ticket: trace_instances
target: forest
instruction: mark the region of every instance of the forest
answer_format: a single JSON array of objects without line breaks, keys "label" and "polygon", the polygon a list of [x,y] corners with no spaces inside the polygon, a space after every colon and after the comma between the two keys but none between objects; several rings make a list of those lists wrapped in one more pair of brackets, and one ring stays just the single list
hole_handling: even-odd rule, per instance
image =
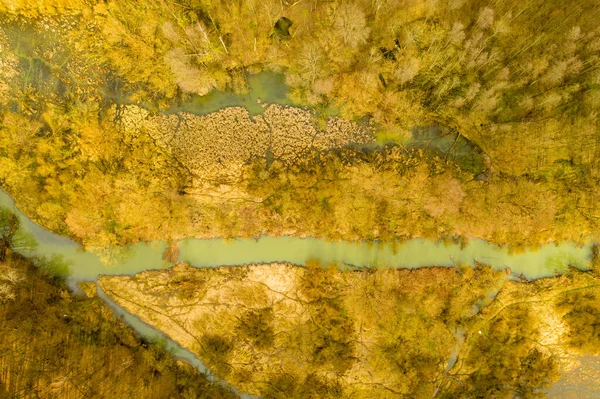
[{"label": "forest", "polygon": [[[0,240],[0,249],[6,254],[0,261],[0,398],[156,398],[217,399],[238,397],[225,388],[208,381],[205,376],[186,363],[173,357],[165,348],[162,342],[143,339],[122,320],[115,318],[113,311],[96,295],[87,296],[71,294],[59,272],[64,268],[61,259],[27,258],[15,253],[12,248],[23,250],[22,246],[13,245],[7,249]],[[4,232],[3,213],[8,214],[7,210],[0,210],[0,239],[8,237]]]},{"label": "forest", "polygon": [[[173,262],[181,239],[288,236],[389,243],[416,238],[463,243],[478,238],[519,251],[557,242],[590,243],[599,241],[600,199],[600,25],[598,0],[137,0],[0,0],[0,186],[37,225],[73,239],[94,252],[143,241],[168,241]],[[345,270],[313,261],[304,268],[288,264],[256,265],[198,270],[185,265],[133,276],[101,277],[98,283],[117,303],[187,346],[220,377],[242,390],[268,398],[419,398],[542,397],[576,358],[600,354],[598,262],[596,246],[591,269],[532,281],[484,266],[408,270]],[[163,344],[140,338],[94,294],[95,284],[84,285],[85,297],[68,291],[62,260],[35,257],[35,242],[20,230],[18,217],[0,208],[0,396],[32,398],[144,397],[169,398],[235,398],[234,394],[167,353]],[[195,112],[193,104],[218,92],[240,97],[249,96],[251,77],[263,73],[282,78],[291,104],[259,102],[257,114],[237,105],[209,113]],[[436,148],[437,133],[448,143]]]},{"label": "forest", "polygon": [[[483,3],[475,0],[421,1],[240,1],[57,1],[36,2],[5,0],[0,3],[1,113],[0,184],[37,223],[92,247],[125,244],[142,240],[295,234],[333,239],[394,241],[414,237],[476,237],[517,247],[538,246],[550,241],[572,240],[579,243],[596,234],[599,211],[597,110],[600,78],[598,8],[595,2],[532,1]],[[173,106],[214,91],[248,92],[247,75],[261,71],[283,74],[293,100],[314,112],[317,129],[326,117],[325,109],[337,109],[339,115],[365,125],[380,148],[340,145],[336,148],[305,148],[298,163],[274,157],[271,150],[251,156],[237,147],[251,136],[241,133],[204,149],[214,161],[201,170],[220,168],[225,159],[248,165],[232,176],[209,178],[188,165],[198,165],[187,142],[167,144],[157,141],[155,131],[166,127],[162,114],[177,126],[199,126],[181,130],[184,138],[206,129],[197,116],[170,113]],[[438,154],[405,148],[416,126],[439,125],[472,143],[484,153],[479,171]],[[373,177],[393,184],[363,187],[364,180]],[[143,120],[132,116],[136,106],[146,114]],[[243,125],[243,114],[235,119]]]}]

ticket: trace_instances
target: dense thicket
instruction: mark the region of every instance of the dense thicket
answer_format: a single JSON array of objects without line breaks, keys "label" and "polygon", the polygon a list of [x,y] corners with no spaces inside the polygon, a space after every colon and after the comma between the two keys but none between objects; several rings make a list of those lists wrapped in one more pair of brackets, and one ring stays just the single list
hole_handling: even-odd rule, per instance
[{"label": "dense thicket", "polygon": [[0,296],[0,397],[15,398],[213,398],[237,398],[228,390],[210,382],[194,368],[173,358],[160,343],[145,342],[120,319],[116,319],[112,311],[98,297],[90,298],[70,295],[63,281],[54,277],[43,267],[47,262],[33,261],[11,253],[0,264],[0,282],[11,286],[11,296]]}]

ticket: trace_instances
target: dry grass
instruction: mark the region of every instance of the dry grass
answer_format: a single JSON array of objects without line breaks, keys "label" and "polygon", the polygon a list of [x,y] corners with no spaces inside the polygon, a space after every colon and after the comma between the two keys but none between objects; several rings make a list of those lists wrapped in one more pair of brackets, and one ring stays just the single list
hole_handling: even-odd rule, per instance
[{"label": "dry grass", "polygon": [[251,118],[247,110],[241,107],[230,107],[211,114],[199,116],[187,113],[181,113],[176,115],[154,114],[136,106],[126,106],[121,114],[121,120],[126,130],[132,134],[138,134],[143,131],[147,132],[160,146],[173,154],[199,181],[211,181],[226,182],[239,180],[242,165],[255,158],[266,158],[270,152],[273,158],[288,163],[294,162],[313,149],[323,150],[342,147],[351,144],[365,144],[373,141],[373,137],[367,129],[355,123],[338,118],[329,119],[324,129],[319,128],[312,120],[310,112],[304,109],[270,104],[265,110],[264,114]]}]

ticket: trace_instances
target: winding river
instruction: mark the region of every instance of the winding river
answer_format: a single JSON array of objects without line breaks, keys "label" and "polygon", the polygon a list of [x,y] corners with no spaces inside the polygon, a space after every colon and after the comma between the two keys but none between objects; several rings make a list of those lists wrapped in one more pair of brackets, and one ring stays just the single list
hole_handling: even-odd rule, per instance
[{"label": "winding river", "polygon": [[[334,242],[316,238],[280,237],[263,236],[258,239],[244,238],[231,240],[221,239],[185,239],[179,245],[180,253],[179,260],[195,267],[233,266],[254,263],[287,262],[299,265],[305,264],[309,259],[319,259],[323,264],[338,263],[342,267],[375,268],[415,268],[431,266],[451,267],[461,264],[474,266],[478,263],[489,265],[496,270],[510,269],[514,275],[532,279],[551,276],[565,271],[570,266],[584,270],[590,268],[591,254],[591,242],[580,247],[570,243],[548,244],[540,249],[513,253],[506,247],[500,247],[480,239],[472,240],[463,248],[458,244],[448,244],[417,238],[402,243],[390,244],[359,242]],[[35,252],[39,256],[61,255],[70,266],[68,282],[74,287],[78,281],[95,281],[99,275],[133,275],[146,270],[167,268],[173,265],[163,259],[162,255],[168,246],[166,242],[137,243],[128,247],[113,248],[109,260],[97,253],[84,250],[82,246],[68,238],[57,235],[35,224],[18,209],[9,195],[0,190],[0,206],[8,207],[18,214],[25,230],[33,235],[39,244]]]}]

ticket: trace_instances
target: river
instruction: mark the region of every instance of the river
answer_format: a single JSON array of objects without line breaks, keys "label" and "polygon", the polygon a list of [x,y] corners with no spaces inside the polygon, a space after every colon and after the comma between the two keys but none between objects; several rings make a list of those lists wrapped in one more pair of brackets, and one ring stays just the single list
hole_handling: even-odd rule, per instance
[{"label": "river", "polygon": [[[569,265],[584,270],[590,268],[591,254],[591,242],[580,247],[570,243],[548,244],[539,249],[512,253],[508,247],[500,247],[479,239],[472,240],[463,248],[458,244],[449,244],[417,238],[401,243],[390,244],[359,242],[334,242],[316,238],[282,237],[263,236],[257,239],[243,238],[230,240],[222,239],[185,239],[179,245],[180,252],[179,261],[198,267],[211,267],[240,265],[254,263],[286,262],[301,265],[312,259],[318,259],[324,264],[339,263],[340,267],[379,268],[414,268],[432,266],[452,267],[461,264],[473,266],[477,263],[489,265],[496,270],[510,269],[514,275],[532,279],[551,276],[566,271]],[[21,218],[24,229],[32,234],[39,244],[35,254],[39,256],[61,255],[70,267],[68,281],[73,285],[80,281],[95,281],[99,275],[133,275],[146,270],[161,269],[173,266],[161,257],[167,246],[167,242],[140,242],[127,247],[117,247],[101,251],[87,251],[79,244],[66,237],[59,236],[35,224],[18,209],[9,195],[0,190],[0,205],[14,210]],[[110,252],[109,258],[103,255]]]},{"label": "river", "polygon": [[[282,261],[300,265],[313,258],[318,259],[325,264],[336,262],[342,267],[377,267],[414,268],[432,266],[444,266],[451,267],[457,264],[468,264],[474,267],[476,262],[491,265],[495,270],[509,267],[514,275],[521,275],[530,279],[549,276],[563,272],[570,266],[586,269],[590,267],[591,255],[591,244],[580,247],[567,243],[558,245],[549,244],[540,249],[511,254],[508,248],[495,246],[482,240],[473,240],[462,249],[458,244],[445,245],[438,242],[416,239],[395,245],[376,243],[333,242],[312,238],[278,237],[262,237],[258,239],[212,240],[187,239],[180,242],[180,260],[196,267],[211,267]],[[20,217],[24,230],[32,234],[39,244],[35,251],[36,256],[61,256],[69,266],[68,285],[79,293],[77,283],[81,281],[96,281],[99,275],[135,274],[146,270],[167,268],[173,265],[163,260],[162,255],[167,246],[166,242],[138,243],[125,248],[116,248],[111,251],[113,255],[108,262],[96,253],[87,251],[79,244],[68,238],[57,235],[35,224],[17,208],[11,197],[0,189],[0,206],[10,208]],[[219,381],[205,366],[199,358],[173,341],[165,334],[146,324],[117,305],[98,288],[98,296],[145,339],[162,340],[173,355],[187,361],[213,381],[225,385],[243,398],[251,398],[247,395],[241,394],[223,381]]]}]

